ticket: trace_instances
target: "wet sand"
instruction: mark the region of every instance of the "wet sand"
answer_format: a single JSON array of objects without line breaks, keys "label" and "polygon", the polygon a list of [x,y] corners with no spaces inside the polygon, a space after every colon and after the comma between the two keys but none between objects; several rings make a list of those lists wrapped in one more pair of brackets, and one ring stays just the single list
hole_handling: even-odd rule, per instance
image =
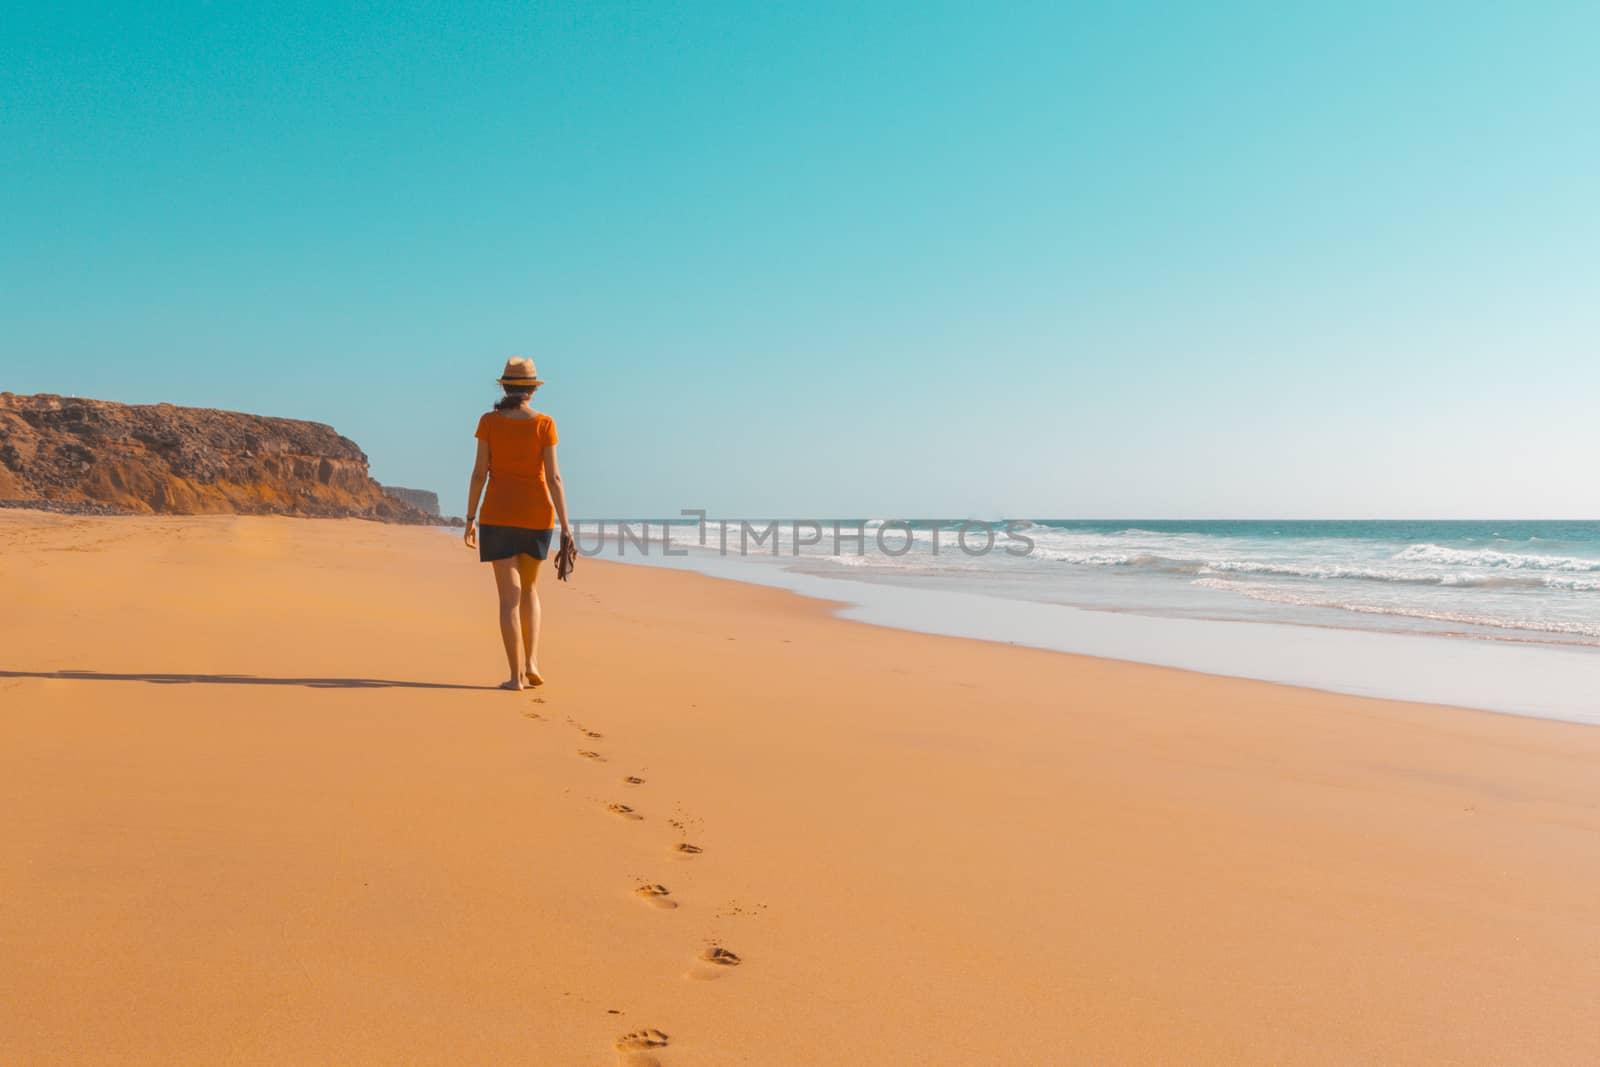
[{"label": "wet sand", "polygon": [[555,1064],[1588,1063],[1600,1060],[1600,732],[1592,727],[1350,697],[839,621],[819,601],[701,576],[583,560],[570,586],[544,578],[546,688],[506,694],[488,571],[441,531],[348,521],[232,518],[92,518],[0,510],[0,1056],[0,1064]]}]

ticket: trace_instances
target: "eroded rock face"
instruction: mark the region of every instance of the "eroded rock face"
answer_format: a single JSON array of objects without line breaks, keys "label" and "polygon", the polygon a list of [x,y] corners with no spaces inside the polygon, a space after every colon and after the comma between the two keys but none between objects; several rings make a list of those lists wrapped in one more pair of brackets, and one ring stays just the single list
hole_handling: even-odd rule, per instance
[{"label": "eroded rock face", "polygon": [[411,523],[436,521],[419,509],[389,495],[369,476],[367,458],[355,444],[324,424],[217,410],[159,405],[130,405],[49,395],[23,396],[0,392],[0,500],[38,501],[61,505],[96,502],[134,513],[237,513],[335,517],[352,516]]}]

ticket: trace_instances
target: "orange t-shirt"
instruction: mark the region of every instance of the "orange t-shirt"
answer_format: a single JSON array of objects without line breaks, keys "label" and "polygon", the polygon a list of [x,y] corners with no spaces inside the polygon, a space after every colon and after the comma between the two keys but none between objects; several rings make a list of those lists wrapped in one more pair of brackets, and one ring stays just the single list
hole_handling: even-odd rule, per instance
[{"label": "orange t-shirt", "polygon": [[554,420],[546,414],[535,412],[532,418],[514,418],[492,411],[480,417],[475,436],[489,444],[489,481],[478,519],[485,525],[511,526],[543,530],[555,527],[555,514],[545,476],[543,457],[544,446],[556,444],[558,439]]}]

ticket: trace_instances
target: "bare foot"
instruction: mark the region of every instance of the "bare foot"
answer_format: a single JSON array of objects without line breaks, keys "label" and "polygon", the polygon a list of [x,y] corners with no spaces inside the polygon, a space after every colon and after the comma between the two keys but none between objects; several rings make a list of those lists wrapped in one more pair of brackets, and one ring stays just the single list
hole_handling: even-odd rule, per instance
[{"label": "bare foot", "polygon": [[529,686],[539,686],[544,684],[544,680],[536,665],[530,662],[525,665],[524,674]]},{"label": "bare foot", "polygon": [[520,691],[525,688],[520,678],[515,678],[501,683],[498,688],[505,690]]}]

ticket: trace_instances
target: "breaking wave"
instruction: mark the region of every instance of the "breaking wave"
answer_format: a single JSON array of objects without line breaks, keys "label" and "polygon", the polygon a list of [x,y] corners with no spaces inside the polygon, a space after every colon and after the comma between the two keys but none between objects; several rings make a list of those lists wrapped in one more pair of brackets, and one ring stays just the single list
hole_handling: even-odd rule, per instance
[{"label": "breaking wave", "polygon": [[1460,549],[1425,543],[1410,546],[1394,556],[1394,560],[1438,565],[1573,572],[1600,572],[1600,560],[1580,557],[1511,553],[1492,550]]}]

